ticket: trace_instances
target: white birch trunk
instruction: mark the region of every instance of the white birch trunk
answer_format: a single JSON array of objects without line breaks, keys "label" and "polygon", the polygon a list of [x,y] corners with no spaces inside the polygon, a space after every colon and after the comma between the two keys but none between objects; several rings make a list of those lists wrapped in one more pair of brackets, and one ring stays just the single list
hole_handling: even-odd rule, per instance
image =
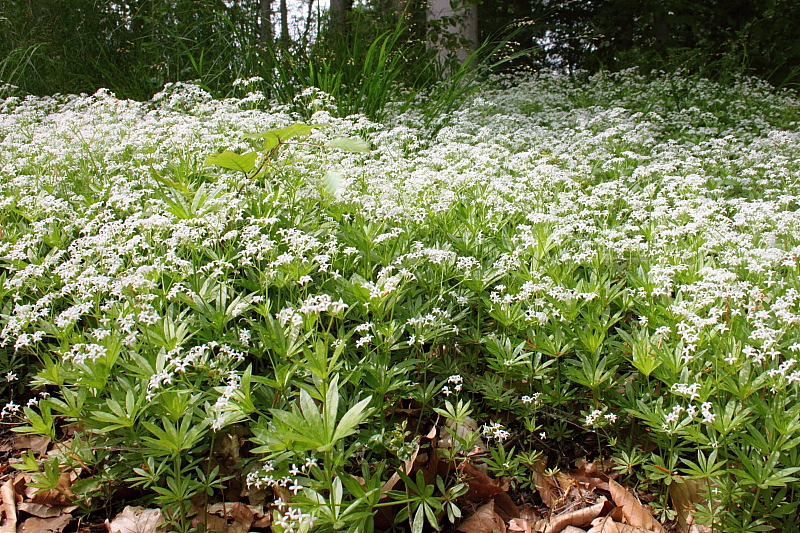
[{"label": "white birch trunk", "polygon": [[[428,21],[436,21],[446,18],[455,18],[457,22],[445,28],[444,32],[452,34],[457,34],[468,43],[456,51],[456,56],[461,63],[476,49],[479,37],[478,29],[477,6],[473,0],[462,0],[451,3],[451,0],[429,0],[427,15]],[[439,47],[439,60],[443,65],[448,59],[450,52],[437,43],[430,44]],[[458,4],[454,10],[453,3]]]}]

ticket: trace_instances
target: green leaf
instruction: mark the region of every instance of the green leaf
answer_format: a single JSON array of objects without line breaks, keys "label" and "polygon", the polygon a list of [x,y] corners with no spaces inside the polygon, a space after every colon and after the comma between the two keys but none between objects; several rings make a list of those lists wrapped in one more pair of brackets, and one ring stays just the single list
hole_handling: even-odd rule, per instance
[{"label": "green leaf", "polygon": [[327,142],[324,146],[330,148],[337,148],[345,151],[354,152],[366,152],[370,151],[370,146],[368,142],[359,139],[347,138],[336,138]]},{"label": "green leaf", "polygon": [[324,425],[326,438],[329,442],[334,435],[334,429],[336,426],[336,420],[338,413],[339,396],[338,385],[338,375],[335,375],[329,384],[325,399],[324,412]]},{"label": "green leaf", "polygon": [[258,154],[255,152],[248,152],[244,154],[240,154],[230,151],[214,154],[206,158],[205,165],[211,165],[247,173],[253,170]]},{"label": "green leaf", "polygon": [[264,139],[263,152],[271,152],[282,143],[293,138],[305,138],[312,130],[321,126],[316,124],[312,125],[307,125],[302,123],[298,123],[286,127],[267,131],[262,133],[250,133],[244,134],[244,137],[250,139]]},{"label": "green leaf", "polygon": [[360,424],[364,422],[371,413],[371,410],[367,408],[371,400],[371,396],[354,405],[344,416],[343,416],[338,425],[332,439],[333,443],[355,432],[355,428]]},{"label": "green leaf", "polygon": [[324,426],[323,418],[309,393],[302,389],[300,390],[300,406],[306,426],[314,428],[315,434],[323,430]]},{"label": "green leaf", "polygon": [[341,189],[344,178],[340,173],[332,170],[328,170],[321,180],[326,191],[333,195],[336,195],[340,188]]},{"label": "green leaf", "polygon": [[286,127],[271,130],[261,133],[246,133],[242,136],[249,139],[266,139],[271,137],[283,141],[297,137],[305,137],[314,129],[321,127],[321,124],[315,124],[309,125],[302,123],[297,123]]}]

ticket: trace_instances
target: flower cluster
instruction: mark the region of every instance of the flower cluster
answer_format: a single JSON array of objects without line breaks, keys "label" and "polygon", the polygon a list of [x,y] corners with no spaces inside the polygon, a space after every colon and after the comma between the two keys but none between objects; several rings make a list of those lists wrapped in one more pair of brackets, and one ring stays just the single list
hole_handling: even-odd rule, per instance
[{"label": "flower cluster", "polygon": [[481,432],[483,436],[489,439],[497,439],[500,443],[510,438],[511,434],[506,430],[502,424],[495,422],[488,424],[484,424],[481,428]]}]

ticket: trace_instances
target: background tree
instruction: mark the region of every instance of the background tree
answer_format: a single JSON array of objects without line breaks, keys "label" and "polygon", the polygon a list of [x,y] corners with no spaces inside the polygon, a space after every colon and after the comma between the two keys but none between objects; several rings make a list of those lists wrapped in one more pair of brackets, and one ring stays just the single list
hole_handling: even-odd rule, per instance
[{"label": "background tree", "polygon": [[[757,75],[776,85],[798,86],[800,67],[800,1],[786,0],[478,0],[477,11],[467,9],[467,2],[444,2],[444,10],[431,17],[427,0],[331,0],[329,13],[320,13],[313,0],[303,0],[299,32],[290,33],[291,18],[286,0],[5,0],[0,3],[0,81],[17,85],[22,92],[37,94],[93,92],[105,86],[121,97],[147,99],[167,82],[195,80],[216,95],[229,94],[232,80],[259,75],[268,81],[263,89],[272,97],[289,102],[303,84],[320,85],[320,76],[328,76],[331,87],[344,85],[358,88],[360,67],[375,40],[397,30],[384,60],[397,53],[405,59],[404,73],[395,81],[415,86],[431,82],[428,43],[434,42],[452,51],[494,36],[514,33],[509,51],[537,47],[541,52],[515,67],[597,71],[639,67],[644,70],[685,68],[702,75],[720,77],[735,73]],[[476,12],[480,25],[466,24]],[[320,14],[328,23],[320,26]]]}]

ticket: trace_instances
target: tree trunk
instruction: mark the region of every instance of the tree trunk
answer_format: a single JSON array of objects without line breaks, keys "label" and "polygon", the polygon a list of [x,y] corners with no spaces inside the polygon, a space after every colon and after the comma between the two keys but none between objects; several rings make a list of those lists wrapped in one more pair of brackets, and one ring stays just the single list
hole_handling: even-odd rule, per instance
[{"label": "tree trunk", "polygon": [[281,31],[281,45],[284,51],[289,49],[290,39],[288,23],[288,11],[287,0],[280,0],[280,9]]},{"label": "tree trunk", "polygon": [[314,20],[313,14],[314,0],[308,0],[308,9],[303,32],[302,37],[302,45],[304,49],[307,49],[308,42],[308,38],[310,33],[311,27]]},{"label": "tree trunk", "polygon": [[[464,61],[470,54],[476,50],[479,37],[478,29],[477,4],[470,0],[463,0],[457,3],[450,0],[432,0],[429,6],[427,14],[429,23],[443,25],[439,42],[430,44],[439,48],[439,59],[443,66],[450,59],[453,52],[460,63]],[[454,9],[453,4],[457,4]]]},{"label": "tree trunk", "polygon": [[272,12],[271,4],[273,0],[260,0],[259,17],[260,17],[259,24],[259,41],[262,46],[267,46],[271,45],[273,39],[272,22],[271,18]]},{"label": "tree trunk", "polygon": [[352,4],[352,0],[330,0],[329,9],[329,21],[331,33],[344,33],[346,28],[347,12]]}]

